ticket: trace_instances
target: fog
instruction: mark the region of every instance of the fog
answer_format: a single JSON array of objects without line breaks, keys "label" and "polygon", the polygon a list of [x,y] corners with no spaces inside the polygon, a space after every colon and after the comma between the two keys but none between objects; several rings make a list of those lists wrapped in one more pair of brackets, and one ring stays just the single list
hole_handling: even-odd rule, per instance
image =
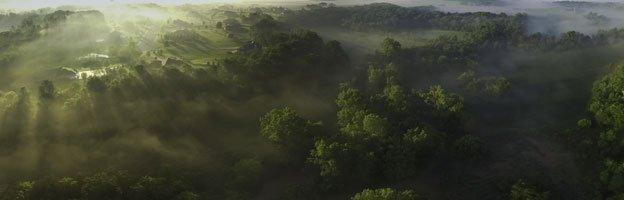
[{"label": "fog", "polygon": [[[451,12],[485,12],[515,14],[520,13],[525,13],[533,18],[529,30],[533,32],[540,32],[557,34],[573,30],[588,34],[592,34],[602,29],[607,29],[622,26],[624,17],[624,1],[620,0],[602,0],[572,1],[573,2],[584,2],[603,3],[600,5],[584,9],[565,6],[555,2],[561,2],[556,0],[499,0],[496,4],[490,5],[481,5],[465,2],[472,2],[468,0],[390,0],[386,1],[374,0],[338,0],[329,2],[341,6],[357,5],[375,3],[390,3],[408,7],[415,6],[434,6],[442,11]],[[259,5],[266,5],[298,7],[308,4],[318,3],[320,1],[313,1],[285,0],[281,1],[271,0],[250,0],[241,2]],[[594,13],[608,17],[608,22],[602,23],[596,23],[589,20],[585,17],[590,13]]]},{"label": "fog", "polygon": [[[107,55],[112,41],[108,40],[113,32],[121,33],[123,38],[135,40],[141,51],[146,51],[154,48],[160,33],[176,30],[163,25],[170,19],[177,18],[192,21],[184,11],[185,7],[168,7],[163,5],[214,3],[232,2],[265,5],[277,4],[282,5],[303,5],[317,1],[235,1],[231,0],[219,1],[172,1],[149,1],[145,0],[117,1],[10,1],[0,1],[2,8],[16,10],[63,6],[67,9],[76,10],[96,9],[104,15],[104,19],[98,19],[70,17],[66,23],[57,28],[44,30],[41,37],[21,45],[17,48],[21,54],[17,58],[15,63],[4,76],[2,89],[15,89],[25,85],[34,88],[42,79],[44,73],[64,67],[76,68],[72,64],[84,57],[90,55]],[[517,1],[505,0],[500,5],[484,6],[463,4],[457,1],[433,0],[423,1],[382,1],[405,6],[423,6],[432,5],[443,11],[452,12],[503,12],[511,14],[520,13],[527,13],[532,19],[528,27],[530,31],[556,34],[573,30],[585,33],[594,33],[602,29],[621,26],[624,21],[624,12],[618,8],[600,7],[581,9],[566,7],[546,1],[528,0],[521,0]],[[590,12],[607,17],[608,21],[601,23],[595,23],[586,17]],[[15,19],[0,19],[0,25],[4,24],[5,29],[18,23],[24,16],[20,16]],[[341,5],[347,5],[372,3],[381,1],[351,1],[346,0],[332,2]],[[83,73],[100,76],[105,73],[101,69],[76,69]],[[380,40],[381,36],[371,36],[363,40]],[[147,2],[161,4],[139,5],[127,5]],[[108,63],[102,68],[112,68],[116,63]],[[47,11],[43,10],[40,12],[52,12],[54,8]],[[196,24],[200,22],[195,19]]]},{"label": "fog", "polygon": [[[417,63],[409,68],[420,74],[405,74],[405,89],[413,89],[413,94],[434,84],[440,84],[467,97],[466,104],[473,103],[471,113],[475,116],[464,131],[485,135],[488,145],[496,145],[501,137],[517,137],[532,142],[511,141],[508,146],[533,148],[547,143],[541,140],[519,135],[528,126],[543,127],[573,122],[585,112],[585,104],[593,81],[607,70],[605,66],[624,57],[621,45],[586,48],[585,44],[543,52],[511,47],[500,52],[475,51],[476,58],[454,52],[459,45],[473,45],[464,38],[471,37],[469,28],[434,27],[429,30],[411,29],[399,30],[351,30],[342,24],[315,30],[325,41],[318,42],[315,34],[301,36],[284,34],[290,43],[269,49],[275,54],[244,54],[245,46],[255,46],[254,27],[245,16],[258,10],[263,6],[280,6],[296,10],[319,1],[279,0],[168,0],[88,1],[0,0],[4,15],[0,19],[0,32],[7,31],[6,37],[13,41],[0,41],[0,142],[9,141],[0,145],[0,170],[8,172],[0,176],[0,189],[6,184],[49,176],[71,176],[80,173],[93,173],[109,169],[129,170],[139,174],[161,170],[177,172],[200,171],[199,184],[220,184],[220,180],[230,181],[229,174],[236,162],[247,159],[255,159],[291,170],[298,175],[304,172],[281,163],[282,155],[259,134],[258,119],[271,109],[290,105],[303,115],[328,125],[327,132],[334,133],[336,113],[336,84],[326,88],[319,86],[304,89],[299,82],[284,78],[285,82],[273,82],[273,75],[287,70],[270,68],[290,58],[290,54],[281,54],[291,48],[305,53],[314,41],[321,50],[328,40],[338,40],[340,49],[351,55],[349,62],[339,63],[356,70],[344,74],[371,73],[372,67],[387,67],[383,73],[395,72],[393,58],[399,65]],[[556,37],[567,31],[576,31],[588,34],[624,26],[624,9],[618,3],[581,7],[549,1],[527,0],[503,0],[491,5],[481,5],[453,0],[337,0],[330,2],[342,6],[383,2],[406,6],[435,6],[437,10],[447,12],[486,12],[529,15],[528,34],[540,32]],[[511,80],[513,90],[500,98],[462,90],[457,77],[467,70],[474,70],[485,82],[502,77]],[[396,58],[380,53],[380,45],[389,36],[399,42]],[[448,57],[431,45],[437,39],[455,36],[442,49],[448,52]],[[246,71],[263,70],[259,76],[267,80],[246,83]],[[220,59],[232,57],[243,60],[229,66],[218,66]],[[278,8],[265,9],[279,20],[288,12]],[[419,69],[430,62],[449,71],[428,73],[437,69]],[[340,75],[323,72],[320,77],[300,78],[306,82]],[[235,30],[222,24],[230,19],[243,24]],[[263,175],[271,179],[282,174],[281,167]],[[291,66],[311,66],[320,68],[301,58]],[[308,53],[305,58],[323,64],[317,53]],[[281,59],[265,65],[252,65],[268,59]],[[384,93],[369,99],[382,98],[393,90],[383,89]],[[273,88],[253,88],[265,81]],[[243,70],[235,69],[236,65],[253,66]],[[228,78],[228,67],[237,73]],[[46,80],[55,83],[50,92]],[[354,74],[350,82],[362,81]],[[562,102],[572,107],[553,106]],[[500,152],[512,153],[500,145]],[[186,60],[179,55],[199,58]],[[23,37],[12,38],[11,31]],[[162,61],[172,61],[174,68]],[[502,122],[489,126],[491,120]],[[246,61],[247,55],[258,56]],[[471,62],[461,63],[464,56]],[[388,76],[388,82],[397,78]]]}]

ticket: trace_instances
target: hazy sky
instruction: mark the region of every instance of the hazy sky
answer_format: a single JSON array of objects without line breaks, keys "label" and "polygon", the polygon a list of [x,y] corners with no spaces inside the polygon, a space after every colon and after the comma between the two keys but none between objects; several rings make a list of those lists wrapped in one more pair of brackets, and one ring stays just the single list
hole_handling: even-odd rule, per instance
[{"label": "hazy sky", "polygon": [[[300,3],[308,1],[313,2],[308,0],[0,0],[0,10],[18,10],[33,9],[47,7],[56,7],[64,5],[93,6],[95,7],[100,6],[106,6],[116,4],[150,3],[167,4],[205,3],[224,3],[247,2],[252,2],[256,3],[265,2],[269,2],[274,4],[299,2]],[[386,0],[389,2],[405,5],[417,5],[425,3],[432,4],[449,2],[446,0]],[[542,2],[557,1],[555,0],[504,0],[502,1],[523,2],[519,4],[528,4]],[[360,3],[381,2],[385,0],[343,0],[352,3],[358,2]],[[585,0],[583,1],[606,2],[623,2],[624,0]]]},{"label": "hazy sky", "polygon": [[240,0],[0,0],[0,9],[19,9],[17,10],[49,7],[53,7],[65,5],[93,6],[106,6],[116,4],[148,3],[169,4],[199,3],[219,3],[226,2],[228,3],[237,2]]}]

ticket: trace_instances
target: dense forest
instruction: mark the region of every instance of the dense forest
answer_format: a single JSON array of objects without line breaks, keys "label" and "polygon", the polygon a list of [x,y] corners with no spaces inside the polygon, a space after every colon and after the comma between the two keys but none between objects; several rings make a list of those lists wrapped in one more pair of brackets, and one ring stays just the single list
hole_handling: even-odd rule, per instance
[{"label": "dense forest", "polygon": [[[216,199],[342,199],[363,200],[482,199],[543,200],[550,199],[623,199],[624,191],[624,26],[585,31],[536,32],[536,12],[448,12],[443,6],[431,5],[404,6],[387,3],[343,5],[337,0],[330,3],[314,2],[294,6],[234,4],[113,4],[108,7],[67,6],[0,12],[0,173],[0,199],[48,200],[83,199],[183,200]],[[563,1],[550,4],[543,12],[561,11],[580,20],[612,25],[619,20],[600,8],[616,9],[617,3],[577,2]],[[473,0],[445,2],[462,6],[507,6],[507,1]]]}]

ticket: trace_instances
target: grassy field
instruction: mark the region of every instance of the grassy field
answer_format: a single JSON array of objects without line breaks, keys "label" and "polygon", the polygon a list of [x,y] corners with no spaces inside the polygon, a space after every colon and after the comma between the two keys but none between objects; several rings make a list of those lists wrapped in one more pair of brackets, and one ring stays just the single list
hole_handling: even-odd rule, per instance
[{"label": "grassy field", "polygon": [[225,56],[231,51],[242,45],[245,41],[250,40],[244,31],[238,34],[235,34],[235,38],[228,38],[226,32],[222,30],[213,28],[198,28],[192,31],[198,34],[192,37],[179,40],[172,44],[164,48],[164,57],[177,57],[197,65],[202,65],[209,61]]}]

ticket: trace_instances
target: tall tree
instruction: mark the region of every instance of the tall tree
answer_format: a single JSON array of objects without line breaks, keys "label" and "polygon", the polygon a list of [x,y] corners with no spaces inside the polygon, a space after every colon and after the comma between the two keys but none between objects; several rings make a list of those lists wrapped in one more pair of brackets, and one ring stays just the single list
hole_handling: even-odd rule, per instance
[{"label": "tall tree", "polygon": [[273,144],[277,146],[281,151],[287,154],[289,159],[301,161],[305,158],[314,145],[315,139],[321,135],[320,131],[320,123],[307,120],[301,117],[291,107],[287,107],[280,109],[274,109],[260,119],[260,124],[261,134]]}]

